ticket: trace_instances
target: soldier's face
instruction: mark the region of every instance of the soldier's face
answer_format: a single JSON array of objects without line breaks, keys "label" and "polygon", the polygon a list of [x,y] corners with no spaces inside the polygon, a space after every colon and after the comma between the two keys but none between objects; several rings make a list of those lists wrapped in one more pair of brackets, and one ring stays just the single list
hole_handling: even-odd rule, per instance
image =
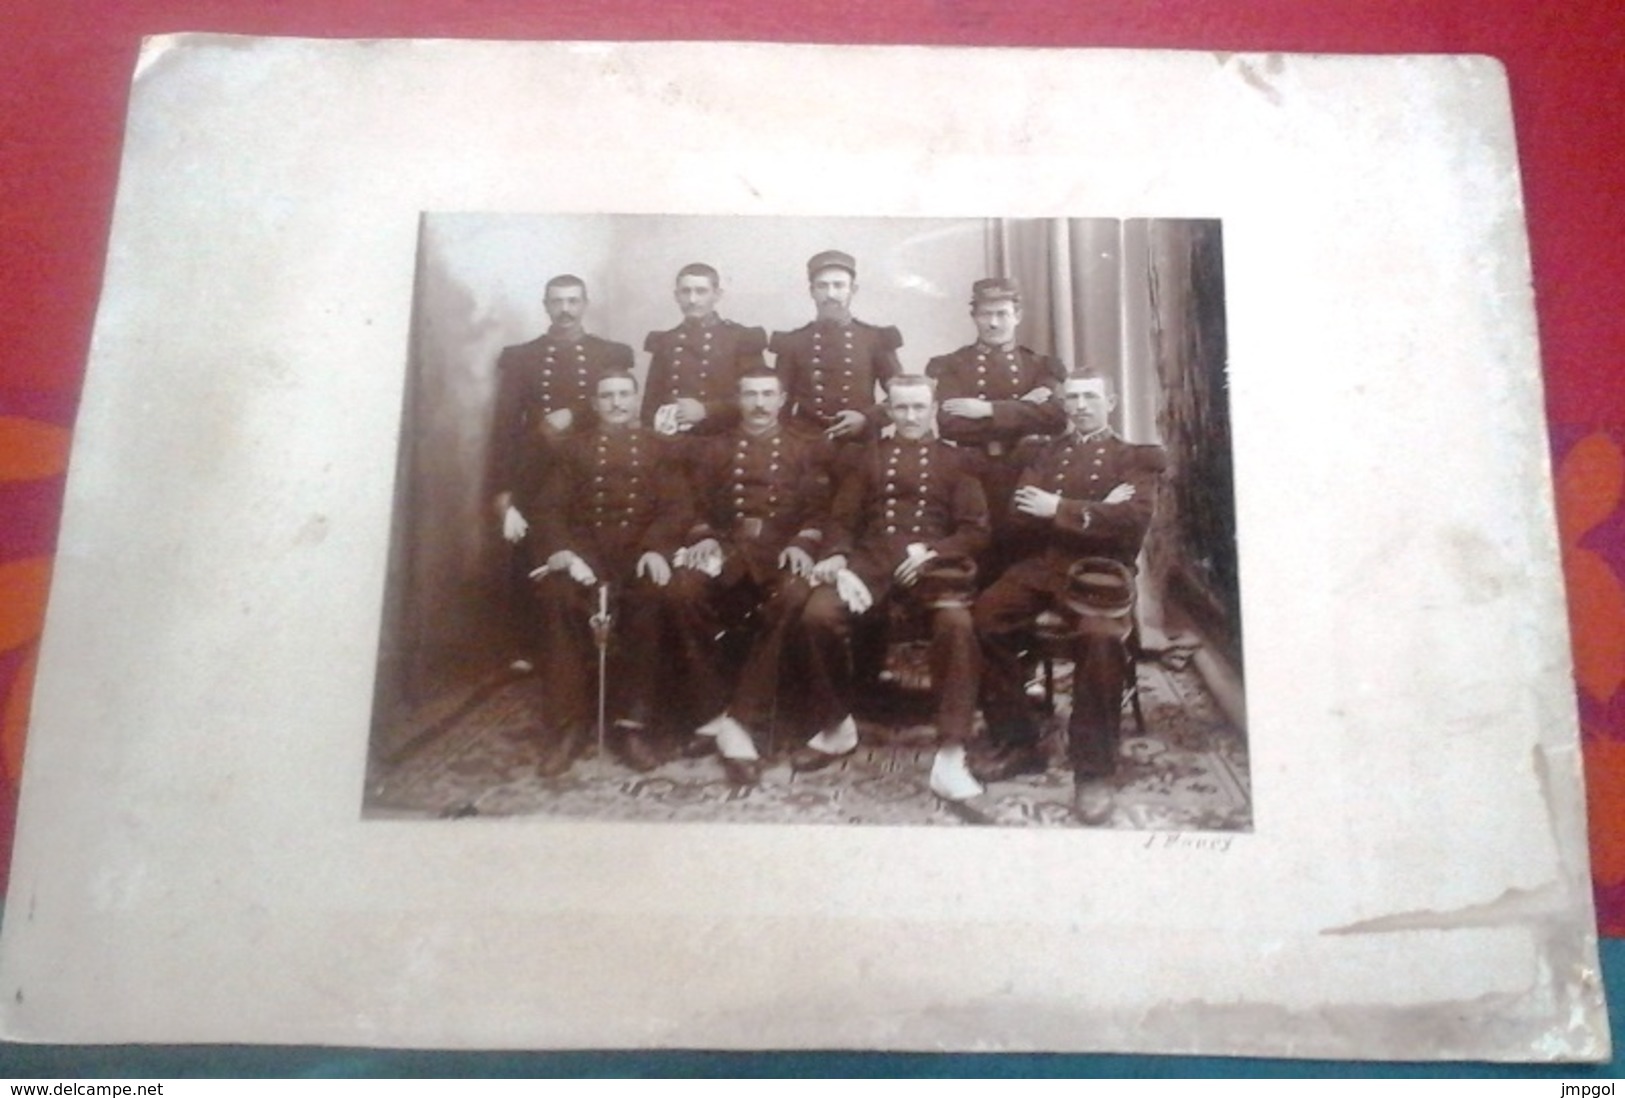
[{"label": "soldier's face", "polygon": [[918,440],[928,435],[934,422],[936,413],[936,403],[933,391],[928,385],[897,385],[892,388],[888,397],[887,407],[898,436],[910,440]]},{"label": "soldier's face", "polygon": [[745,430],[752,434],[760,434],[770,429],[777,421],[784,402],[784,394],[777,378],[760,378],[748,377],[741,380],[739,392],[741,417]]},{"label": "soldier's face", "polygon": [[604,378],[598,385],[594,398],[595,409],[602,423],[614,427],[624,426],[630,423],[635,415],[638,401],[636,386],[632,380],[627,378]]},{"label": "soldier's face", "polygon": [[1073,424],[1079,432],[1085,434],[1098,430],[1107,424],[1109,415],[1116,403],[1115,395],[1107,391],[1105,380],[1098,378],[1070,379],[1063,384],[1062,396],[1065,409]]},{"label": "soldier's face", "polygon": [[556,327],[567,329],[580,328],[587,304],[587,298],[583,287],[570,285],[550,287],[544,295],[544,307],[552,324]]},{"label": "soldier's face", "polygon": [[972,311],[972,317],[976,325],[980,340],[990,346],[999,347],[1006,346],[1014,342],[1022,316],[1020,308],[1011,300],[978,305]]},{"label": "soldier's face", "polygon": [[714,313],[721,295],[721,289],[713,284],[708,277],[701,275],[686,275],[678,279],[674,293],[675,299],[685,318],[702,319]]},{"label": "soldier's face", "polygon": [[852,299],[856,290],[856,283],[851,273],[841,268],[830,267],[816,273],[810,281],[810,293],[816,307],[818,317],[822,319],[843,320],[849,317]]}]

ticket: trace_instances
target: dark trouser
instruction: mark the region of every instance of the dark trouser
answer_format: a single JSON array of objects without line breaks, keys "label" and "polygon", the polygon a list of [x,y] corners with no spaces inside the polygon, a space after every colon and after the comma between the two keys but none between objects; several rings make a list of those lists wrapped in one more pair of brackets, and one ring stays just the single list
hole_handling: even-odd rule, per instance
[{"label": "dark trouser", "polygon": [[1110,776],[1116,770],[1120,737],[1121,704],[1126,686],[1127,657],[1120,624],[1103,629],[1076,618],[1058,598],[1066,574],[1052,562],[1032,558],[1011,566],[977,601],[974,608],[975,629],[983,651],[982,705],[993,747],[1030,747],[1038,741],[1039,725],[1025,691],[1026,671],[1019,654],[1029,641],[1034,619],[1045,610],[1057,610],[1079,629],[1074,648],[1072,711],[1068,728],[1068,754],[1075,776],[1081,779]]},{"label": "dark trouser", "polygon": [[[803,663],[810,721],[816,729],[826,729],[851,714],[854,684],[849,642],[851,615],[831,585],[814,589],[803,613],[805,656]],[[964,744],[970,739],[974,718],[980,661],[970,610],[964,607],[917,608],[931,615],[931,637],[928,661],[933,688],[937,693],[936,726],[940,743],[947,745]],[[885,582],[865,576],[875,601],[865,616],[886,615],[888,597],[908,599],[908,595]]]},{"label": "dark trouser", "polygon": [[[692,569],[677,569],[665,592],[672,701],[698,726],[726,711],[752,731],[770,731],[778,721],[786,675],[786,656],[802,647],[794,642],[801,628],[801,611],[812,590],[805,581],[778,572],[760,581],[747,570],[727,570],[716,580]],[[755,611],[755,620],[750,645],[736,683],[717,639],[725,629],[741,627]]]},{"label": "dark trouser", "polygon": [[536,628],[536,616],[534,608],[533,582],[528,575],[535,566],[530,554],[521,546],[503,544],[505,562],[502,594],[502,640],[507,646],[503,654],[505,661],[522,657],[533,661],[540,642]]},{"label": "dark trouser", "polygon": [[[537,674],[545,725],[554,731],[570,727],[595,727],[598,715],[598,651],[588,619],[598,611],[598,587],[580,584],[563,573],[552,573],[533,583],[538,641]],[[613,619],[606,655],[606,721],[627,720],[643,723],[647,718],[655,673],[659,666],[658,640],[660,623],[659,588],[643,580],[612,584],[609,606]]]},{"label": "dark trouser", "polygon": [[1008,443],[998,456],[988,454],[986,445],[963,445],[960,450],[969,454],[968,463],[971,473],[981,485],[986,499],[991,527],[991,535],[987,547],[977,556],[979,589],[986,589],[1013,563],[1023,555],[1021,543],[1023,531],[1012,520],[1012,500],[1022,469],[1013,462],[1013,443]]}]

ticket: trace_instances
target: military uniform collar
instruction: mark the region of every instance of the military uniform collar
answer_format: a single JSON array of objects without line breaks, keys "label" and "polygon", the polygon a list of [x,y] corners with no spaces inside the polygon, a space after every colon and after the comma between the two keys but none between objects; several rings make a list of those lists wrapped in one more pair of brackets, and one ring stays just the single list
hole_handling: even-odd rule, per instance
[{"label": "military uniform collar", "polygon": [[991,345],[979,339],[971,346],[978,352],[993,354],[1002,353],[1014,354],[1017,350],[1017,344],[1013,339],[1010,343],[1000,346]]},{"label": "military uniform collar", "polygon": [[560,346],[572,346],[587,341],[588,335],[584,329],[578,337],[571,339],[558,335],[551,326],[543,338],[549,343]]},{"label": "military uniform collar", "polygon": [[1074,424],[1069,429],[1069,435],[1074,441],[1082,444],[1091,443],[1101,443],[1117,437],[1109,425],[1105,425],[1085,435],[1080,432]]},{"label": "military uniform collar", "polygon": [[713,312],[704,317],[697,319],[685,317],[678,327],[689,330],[712,328],[720,325],[724,322],[717,313]]},{"label": "military uniform collar", "polygon": [[738,432],[739,439],[748,442],[769,441],[778,437],[782,434],[782,425],[776,420],[768,429],[758,434],[753,434],[741,426]]},{"label": "military uniform collar", "polygon": [[596,428],[598,434],[602,437],[611,439],[622,438],[631,438],[641,433],[643,429],[642,425],[635,420],[619,426],[607,423],[600,419]]}]

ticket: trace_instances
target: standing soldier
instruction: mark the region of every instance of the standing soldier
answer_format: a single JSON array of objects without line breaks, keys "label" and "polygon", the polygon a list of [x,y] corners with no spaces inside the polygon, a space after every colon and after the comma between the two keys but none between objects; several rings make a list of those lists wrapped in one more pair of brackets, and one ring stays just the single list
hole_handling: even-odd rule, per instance
[{"label": "standing soldier", "polygon": [[[504,348],[497,361],[497,386],[486,490],[506,542],[520,543],[533,516],[518,506],[516,495],[526,462],[548,462],[558,440],[591,421],[596,380],[607,371],[629,371],[633,364],[632,348],[585,333],[583,323],[589,300],[584,282],[573,274],[553,276],[545,285],[543,303],[551,324],[547,332],[533,341]],[[524,553],[513,553],[510,558],[509,592],[515,630],[526,648],[535,640],[529,636],[529,596]]]},{"label": "standing soldier", "polygon": [[544,307],[550,319],[549,331],[529,342],[504,348],[497,361],[498,381],[491,448],[490,487],[508,541],[519,542],[528,518],[514,506],[513,494],[521,474],[520,463],[536,455],[531,440],[541,438],[543,456],[554,449],[548,444],[591,421],[597,379],[608,371],[628,372],[634,367],[631,347],[587,334],[582,323],[589,303],[584,282],[577,276],[566,274],[549,279],[544,290]]},{"label": "standing soldier", "polygon": [[790,332],[775,332],[769,345],[788,395],[787,421],[804,433],[820,433],[832,440],[857,440],[872,434],[887,418],[877,391],[902,370],[896,354],[903,341],[896,327],[878,327],[853,318],[851,307],[857,288],[855,259],[842,251],[824,251],[812,257],[807,264],[809,290],[818,314],[813,322]]},{"label": "standing soldier", "polygon": [[[740,423],[729,434],[697,440],[692,463],[698,518],[668,593],[673,608],[671,658],[681,706],[694,718],[702,744],[715,744],[730,782],[748,787],[759,781],[761,765],[752,735],[768,732],[778,715],[787,639],[799,626],[815,558],[824,544],[830,485],[823,442],[785,430],[779,419],[785,397],[776,372],[761,366],[739,380]],[[738,628],[754,614],[756,618],[747,658],[735,687],[714,638],[727,627]]]},{"label": "standing soldier", "polygon": [[[545,743],[538,771],[546,778],[564,773],[590,742],[587,732],[599,714],[593,684],[597,679],[615,733],[607,745],[634,770],[649,771],[661,761],[644,734],[657,669],[661,606],[657,591],[671,580],[670,558],[692,521],[685,480],[672,474],[672,442],[644,429],[636,420],[637,384],[631,372],[611,371],[597,379],[593,423],[534,469],[534,521],[529,534],[535,568],[535,605],[540,642],[539,685]],[[607,608],[614,623],[604,676],[598,677],[599,654],[590,619]]]},{"label": "standing soldier", "polygon": [[651,355],[641,420],[662,433],[715,434],[729,430],[737,419],[738,379],[747,371],[764,366],[765,331],[720,318],[717,309],[723,294],[717,269],[702,263],[691,263],[678,270],[674,295],[684,320],[674,329],[648,333],[644,347]]},{"label": "standing soldier", "polygon": [[853,679],[847,644],[852,616],[883,614],[890,598],[900,598],[931,616],[930,677],[938,697],[935,721],[939,744],[930,775],[930,790],[947,801],[966,801],[983,791],[965,763],[976,707],[979,658],[969,606],[974,592],[974,556],[986,546],[989,521],[981,486],[964,468],[964,455],[932,435],[936,409],[933,380],[919,375],[900,375],[888,383],[888,409],[896,431],[858,452],[842,478],[833,507],[829,553],[815,568],[816,587],[803,614],[807,654],[805,673],[809,715],[820,730],[790,761],[797,770],[818,770],[857,748],[857,729],[852,717]]},{"label": "standing soldier", "polygon": [[1054,608],[1070,618],[1077,627],[1072,708],[1068,731],[1069,755],[1074,774],[1074,811],[1087,824],[1105,823],[1113,808],[1112,776],[1117,768],[1121,709],[1130,670],[1125,643],[1133,621],[1135,563],[1152,516],[1157,484],[1167,461],[1161,446],[1131,445],[1112,433],[1107,420],[1117,398],[1106,377],[1075,373],[1063,383],[1063,401],[1070,420],[1069,429],[1059,437],[1030,439],[1022,445],[1020,478],[1013,499],[1014,523],[1033,534],[1032,552],[1016,562],[976,600],[974,616],[986,663],[982,698],[992,752],[972,765],[979,779],[990,782],[1047,770],[1047,760],[1039,744],[1039,727],[1024,691],[1025,676],[1018,652],[1039,613]]},{"label": "standing soldier", "polygon": [[[975,343],[930,360],[924,372],[937,380],[940,435],[970,453],[971,466],[983,486],[994,527],[993,555],[1008,546],[1010,500],[1020,471],[1015,462],[1016,446],[1027,435],[1056,435],[1067,427],[1067,418],[1059,397],[1067,368],[1058,360],[1017,344],[1017,332],[1022,319],[1020,290],[1012,279],[990,278],[974,282],[970,311],[979,336]],[[994,580],[1004,561],[985,559],[983,582]]]}]

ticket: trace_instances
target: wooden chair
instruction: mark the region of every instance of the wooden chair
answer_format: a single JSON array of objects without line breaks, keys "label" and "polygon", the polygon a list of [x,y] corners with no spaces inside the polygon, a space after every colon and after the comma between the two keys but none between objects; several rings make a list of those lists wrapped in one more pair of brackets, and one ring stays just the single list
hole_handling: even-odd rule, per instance
[{"label": "wooden chair", "polygon": [[[1055,707],[1055,660],[1071,660],[1074,654],[1075,630],[1062,614],[1051,610],[1040,613],[1034,622],[1033,645],[1028,654],[1037,659],[1043,678],[1044,700],[1047,710],[1053,714]],[[1137,733],[1143,735],[1146,727],[1138,686],[1138,664],[1148,657],[1141,643],[1138,621],[1133,621],[1124,644],[1125,660],[1125,691],[1129,698]]]}]

